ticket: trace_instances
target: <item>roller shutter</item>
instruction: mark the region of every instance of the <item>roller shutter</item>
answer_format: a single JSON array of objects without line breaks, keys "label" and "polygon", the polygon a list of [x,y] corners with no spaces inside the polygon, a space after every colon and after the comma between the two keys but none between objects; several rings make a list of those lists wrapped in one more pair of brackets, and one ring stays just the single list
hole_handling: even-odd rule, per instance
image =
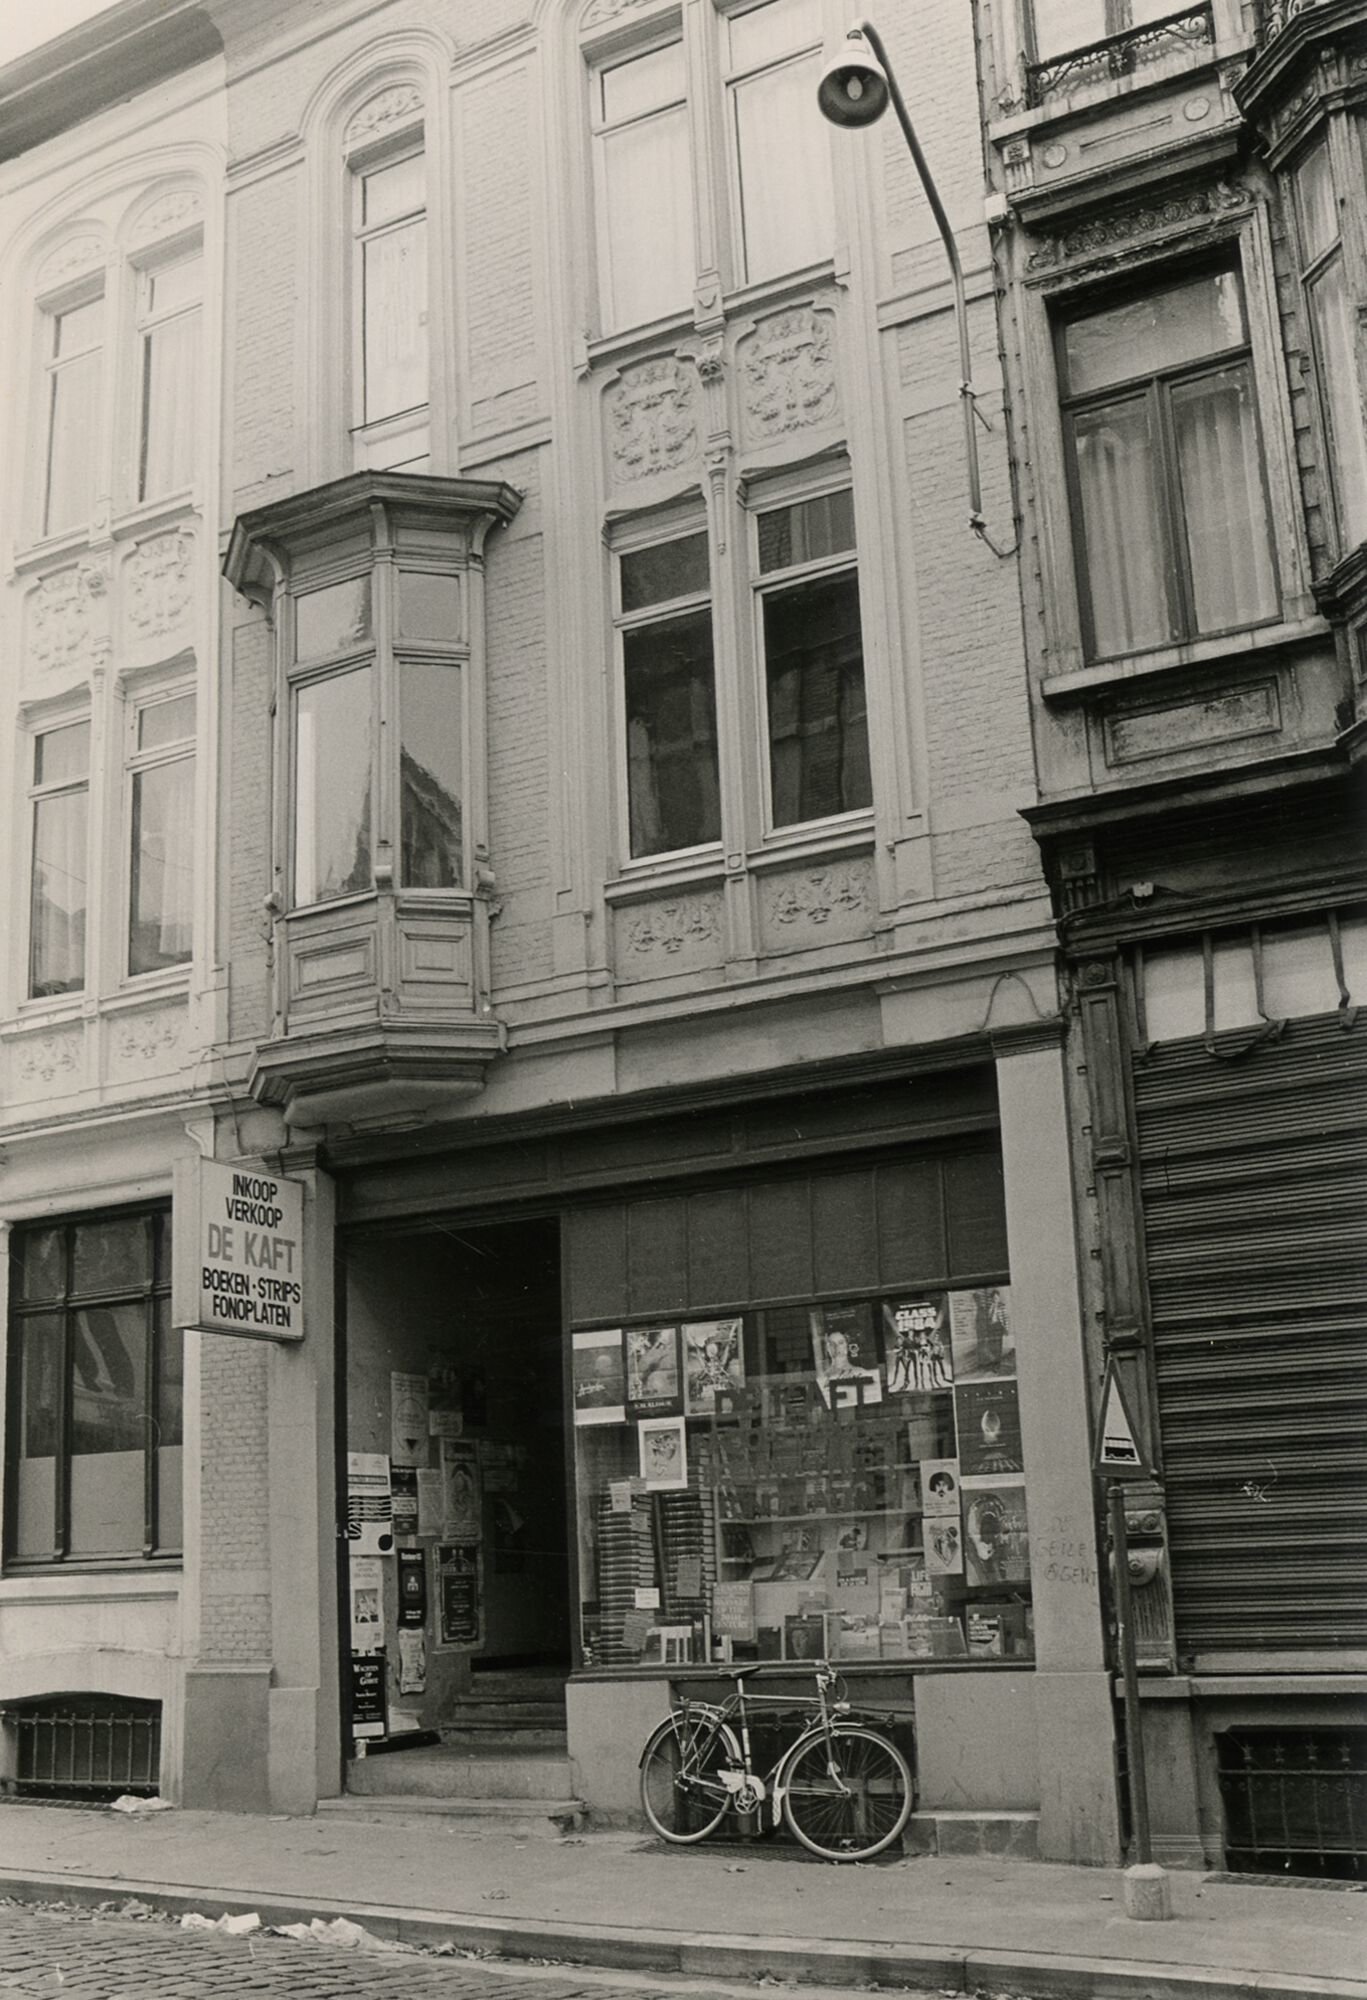
[{"label": "roller shutter", "polygon": [[1135,1060],[1134,1080],[1150,1295],[1179,1657],[1367,1647],[1367,1018],[1348,1029],[1332,1016],[1291,1021],[1280,1035],[1225,1061],[1196,1039],[1166,1044]]}]

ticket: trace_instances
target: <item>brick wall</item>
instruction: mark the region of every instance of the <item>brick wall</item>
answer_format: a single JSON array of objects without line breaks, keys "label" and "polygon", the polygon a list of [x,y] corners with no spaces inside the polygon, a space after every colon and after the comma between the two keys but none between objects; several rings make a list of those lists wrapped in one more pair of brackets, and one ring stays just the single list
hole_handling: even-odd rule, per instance
[{"label": "brick wall", "polygon": [[263,905],[271,886],[271,746],[272,636],[263,619],[237,628],[231,635],[231,714],[225,830],[229,873],[228,930],[229,1028],[233,1038],[267,1033],[270,1019],[268,925]]},{"label": "brick wall", "polygon": [[297,227],[298,177],[281,175],[239,192],[230,206],[233,304],[229,349],[232,390],[232,427],[229,460],[236,507],[243,510],[284,492],[293,461],[296,386],[294,341],[298,313],[297,280],[301,248]]},{"label": "brick wall", "polygon": [[268,1526],[267,1377],[269,1354],[263,1343],[206,1333],[202,1338],[201,1391],[202,1458],[200,1579],[201,1597],[200,1660],[224,1662],[266,1659],[271,1653]]}]

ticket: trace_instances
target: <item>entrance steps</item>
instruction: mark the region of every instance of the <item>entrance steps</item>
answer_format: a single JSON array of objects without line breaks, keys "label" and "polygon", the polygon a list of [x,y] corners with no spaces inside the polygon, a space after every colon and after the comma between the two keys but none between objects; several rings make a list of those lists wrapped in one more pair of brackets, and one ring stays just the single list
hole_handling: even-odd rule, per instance
[{"label": "entrance steps", "polygon": [[440,1728],[443,1744],[472,1753],[513,1753],[532,1750],[564,1752],[567,1743],[564,1676],[509,1670],[474,1675],[470,1692],[456,1698]]}]

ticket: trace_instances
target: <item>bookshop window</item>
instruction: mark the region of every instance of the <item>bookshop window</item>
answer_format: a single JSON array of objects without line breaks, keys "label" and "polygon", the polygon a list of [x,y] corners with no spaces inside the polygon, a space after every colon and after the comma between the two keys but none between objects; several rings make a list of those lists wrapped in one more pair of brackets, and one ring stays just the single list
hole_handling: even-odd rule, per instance
[{"label": "bookshop window", "polygon": [[944,1293],[907,1290],[823,1305],[746,1310],[714,1319],[576,1330],[571,1337],[584,1665],[607,1668],[753,1659],[884,1661],[1033,1658],[1025,1490],[1009,1288],[999,1285]]}]

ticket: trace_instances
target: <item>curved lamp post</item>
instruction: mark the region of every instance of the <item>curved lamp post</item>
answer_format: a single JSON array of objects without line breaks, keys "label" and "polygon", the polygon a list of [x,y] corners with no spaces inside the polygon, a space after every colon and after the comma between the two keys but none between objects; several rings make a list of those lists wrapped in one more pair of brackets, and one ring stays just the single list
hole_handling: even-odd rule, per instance
[{"label": "curved lamp post", "polygon": [[847,33],[843,47],[824,65],[817,89],[818,107],[829,121],[844,128],[866,127],[879,119],[891,101],[944,246],[949,265],[959,349],[965,449],[969,486],[969,526],[995,555],[1004,559],[1016,553],[1017,542],[1003,549],[989,535],[981,508],[981,488],[975,421],[979,416],[971,375],[971,360],[963,272],[954,235],[912,124],[884,44],[872,23],[861,19]]}]

